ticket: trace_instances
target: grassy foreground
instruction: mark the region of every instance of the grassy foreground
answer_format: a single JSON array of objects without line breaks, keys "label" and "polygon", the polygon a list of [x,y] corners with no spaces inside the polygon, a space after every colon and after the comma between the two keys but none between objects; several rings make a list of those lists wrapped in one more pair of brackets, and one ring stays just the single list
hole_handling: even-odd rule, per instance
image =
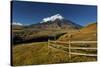
[{"label": "grassy foreground", "polygon": [[38,43],[34,43],[28,44],[26,46],[26,44],[15,46],[13,48],[13,54],[12,52],[13,56],[13,65],[23,65],[38,64],[44,64],[59,63],[68,62],[68,57],[66,53],[61,51],[49,48],[48,47],[46,42],[42,42]]},{"label": "grassy foreground", "polygon": [[82,56],[72,55],[71,59],[69,59],[68,53],[58,49],[48,47],[47,42],[35,42],[37,43],[22,44],[18,44],[20,45],[13,46],[12,53],[13,51],[12,55],[13,53],[12,61],[13,59],[12,63],[13,62],[12,64],[15,66],[24,65],[32,65],[43,64],[47,64],[62,63],[77,62],[81,62],[86,61],[84,62],[89,61],[96,61],[96,58],[94,57],[90,57]]}]

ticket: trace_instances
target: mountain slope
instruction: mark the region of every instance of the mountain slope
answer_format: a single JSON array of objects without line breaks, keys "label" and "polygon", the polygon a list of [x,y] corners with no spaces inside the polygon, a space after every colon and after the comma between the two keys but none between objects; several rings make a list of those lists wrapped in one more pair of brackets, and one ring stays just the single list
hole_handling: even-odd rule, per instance
[{"label": "mountain slope", "polygon": [[96,31],[97,29],[97,23],[90,23],[92,24],[88,24],[86,27],[81,30],[83,31]]},{"label": "mountain slope", "polygon": [[[80,40],[78,41],[82,40],[86,40],[87,42],[87,40],[94,41],[92,40],[96,41],[97,39],[97,23],[93,23],[91,24],[90,24],[78,31],[71,33],[66,34],[60,37],[58,40],[64,41],[68,41],[69,40],[68,35],[72,35],[71,40],[75,41]],[[76,35],[77,35],[77,36],[76,37]]]}]

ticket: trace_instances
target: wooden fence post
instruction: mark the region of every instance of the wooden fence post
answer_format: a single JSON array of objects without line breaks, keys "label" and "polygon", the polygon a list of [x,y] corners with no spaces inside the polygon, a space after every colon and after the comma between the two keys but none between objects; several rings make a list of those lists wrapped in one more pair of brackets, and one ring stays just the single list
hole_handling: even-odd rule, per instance
[{"label": "wooden fence post", "polygon": [[71,59],[71,44],[69,39],[69,63]]},{"label": "wooden fence post", "polygon": [[48,50],[49,48],[49,38],[48,40]]},{"label": "wooden fence post", "polygon": [[69,46],[69,63],[71,60],[71,40],[70,42],[71,38],[71,34],[69,34],[69,44],[68,42]]}]

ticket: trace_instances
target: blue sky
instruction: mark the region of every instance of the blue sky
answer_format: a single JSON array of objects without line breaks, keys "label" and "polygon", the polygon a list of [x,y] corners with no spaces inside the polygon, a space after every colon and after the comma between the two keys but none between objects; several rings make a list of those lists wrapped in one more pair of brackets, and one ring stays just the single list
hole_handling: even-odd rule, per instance
[{"label": "blue sky", "polygon": [[86,25],[87,23],[96,22],[97,20],[97,8],[96,6],[82,5],[78,5],[66,4],[62,4],[46,3],[33,2],[17,1],[13,1],[12,6],[12,22],[15,22],[25,24],[33,24],[41,22],[43,18],[48,17],[53,15],[58,14],[62,15],[63,17],[76,23],[82,25]]}]

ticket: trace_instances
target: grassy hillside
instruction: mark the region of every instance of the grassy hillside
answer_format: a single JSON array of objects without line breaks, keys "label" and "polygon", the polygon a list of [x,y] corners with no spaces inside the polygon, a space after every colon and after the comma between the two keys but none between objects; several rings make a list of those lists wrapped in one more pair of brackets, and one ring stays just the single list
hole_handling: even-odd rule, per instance
[{"label": "grassy hillside", "polygon": [[[97,39],[97,24],[95,23],[91,23],[93,24],[90,24],[80,30],[70,33],[68,33],[60,37],[58,40],[63,41],[68,41],[69,39],[73,41],[74,40],[75,41],[79,40],[78,41],[84,40],[85,41],[89,41],[87,40],[92,41],[96,41]],[[71,35],[70,39],[69,36],[69,35]]]},{"label": "grassy hillside", "polygon": [[85,25],[87,26],[83,28],[82,31],[97,31],[97,23],[92,23],[87,25]]},{"label": "grassy hillside", "polygon": [[41,42],[39,43],[35,43],[25,44],[21,45],[23,44],[16,46],[14,46],[13,49],[13,65],[23,65],[38,64],[46,64],[55,63],[59,63],[68,62],[68,58],[67,53],[66,53],[62,51],[51,48],[48,48],[47,43],[48,42]]},{"label": "grassy hillside", "polygon": [[13,54],[12,52],[13,56],[13,64],[14,66],[19,65],[23,65],[38,64],[47,64],[62,63],[75,62],[90,61],[95,61],[96,60],[94,56],[94,58],[84,56],[80,56],[72,55],[72,60],[69,60],[68,53],[58,49],[52,48],[48,47],[50,48],[48,48],[47,42],[42,42],[38,43],[34,43],[26,44],[22,44],[17,46],[13,46]]},{"label": "grassy hillside", "polygon": [[13,61],[12,61],[14,66],[23,65],[32,65],[36,64],[34,65],[41,64],[47,64],[62,63],[77,62],[83,62],[92,61],[96,61],[96,58],[94,57],[82,56],[72,55],[71,59],[69,59],[69,55],[68,52],[64,52],[63,50],[58,49],[48,46],[47,42],[38,42],[36,43],[22,44],[16,45],[18,46],[13,46],[13,54],[12,52],[13,56]]}]

